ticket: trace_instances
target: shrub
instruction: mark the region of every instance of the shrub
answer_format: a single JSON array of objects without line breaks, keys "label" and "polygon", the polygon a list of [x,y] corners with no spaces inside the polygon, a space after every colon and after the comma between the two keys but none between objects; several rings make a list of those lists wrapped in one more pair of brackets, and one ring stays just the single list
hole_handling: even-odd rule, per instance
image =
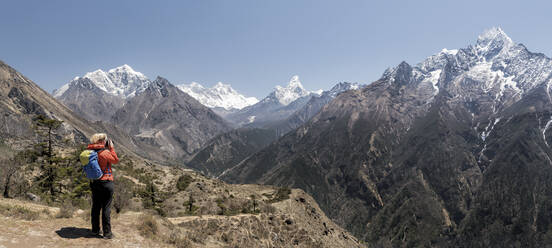
[{"label": "shrub", "polygon": [[196,201],[193,197],[192,194],[190,194],[188,200],[186,201],[182,204],[186,211],[188,215],[193,215],[198,208],[199,210],[199,207],[193,204],[197,202]]},{"label": "shrub", "polygon": [[149,209],[153,209],[157,207],[162,201],[162,199],[160,199],[160,193],[157,186],[152,183],[150,183],[146,185],[146,186],[140,193],[140,195],[142,199],[142,204],[144,208]]},{"label": "shrub", "polygon": [[[217,215],[225,215],[230,216],[239,214],[240,212],[244,213],[244,207],[247,208],[247,201],[242,200],[234,198],[229,198],[225,199],[219,198],[216,201],[217,205],[220,209],[220,210]],[[249,213],[249,210],[245,210],[245,212]]]},{"label": "shrub", "polygon": [[141,235],[147,238],[154,238],[158,233],[159,229],[159,225],[156,219],[151,215],[144,215],[141,221],[138,225],[138,229]]},{"label": "shrub", "polygon": [[120,213],[123,209],[128,207],[130,200],[133,196],[134,192],[134,182],[128,179],[123,177],[120,177],[115,180],[114,181],[114,193],[113,206],[115,209],[116,213]]},{"label": "shrub", "polygon": [[274,195],[272,199],[268,200],[268,203],[274,203],[289,199],[289,194],[291,194],[291,189],[290,189],[287,187],[280,187],[282,188],[278,188],[277,192]]},{"label": "shrub", "polygon": [[176,186],[179,191],[183,191],[187,189],[191,182],[193,182],[193,178],[189,175],[183,175],[178,178]]},{"label": "shrub", "polygon": [[71,201],[66,199],[60,207],[60,210],[56,216],[56,218],[72,218],[74,213],[75,209]]}]

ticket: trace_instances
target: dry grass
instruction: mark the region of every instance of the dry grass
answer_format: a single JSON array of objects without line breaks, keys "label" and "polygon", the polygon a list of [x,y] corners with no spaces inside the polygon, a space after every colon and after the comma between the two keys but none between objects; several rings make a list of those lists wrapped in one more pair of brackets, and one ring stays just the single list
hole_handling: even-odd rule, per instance
[{"label": "dry grass", "polygon": [[141,221],[138,225],[137,228],[141,235],[147,238],[153,239],[158,233],[159,229],[159,225],[156,219],[151,215],[144,215]]},{"label": "dry grass", "polygon": [[142,236],[149,239],[160,241],[167,244],[173,245],[178,248],[186,248],[193,247],[192,242],[188,236],[183,233],[181,229],[175,226],[170,222],[164,218],[158,216],[154,216],[150,214],[144,214],[141,218],[139,224],[137,225],[137,229]]},{"label": "dry grass", "polygon": [[19,219],[30,220],[35,220],[39,218],[40,214],[40,213],[21,206],[7,205],[0,205],[0,214],[7,216],[14,217]]},{"label": "dry grass", "polygon": [[165,242],[169,244],[171,244],[177,247],[178,248],[187,248],[192,247],[192,242],[184,235],[180,229],[176,228],[171,233],[166,239]]}]

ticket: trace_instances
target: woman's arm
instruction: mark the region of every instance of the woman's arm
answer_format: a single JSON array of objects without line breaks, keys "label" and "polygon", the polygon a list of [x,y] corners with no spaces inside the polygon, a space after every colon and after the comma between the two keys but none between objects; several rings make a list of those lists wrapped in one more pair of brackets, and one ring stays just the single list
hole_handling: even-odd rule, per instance
[{"label": "woman's arm", "polygon": [[101,155],[106,159],[108,163],[113,164],[117,164],[119,161],[118,157],[113,147],[111,146],[108,151],[103,151]]}]

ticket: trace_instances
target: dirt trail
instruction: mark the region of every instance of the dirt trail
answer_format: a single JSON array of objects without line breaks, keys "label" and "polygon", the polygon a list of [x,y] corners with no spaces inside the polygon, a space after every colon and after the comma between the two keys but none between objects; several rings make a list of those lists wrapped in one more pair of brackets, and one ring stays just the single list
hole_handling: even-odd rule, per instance
[{"label": "dirt trail", "polygon": [[[141,236],[136,229],[136,223],[138,223],[142,215],[136,212],[129,212],[116,216],[112,216],[112,223],[113,231],[116,236],[113,240],[107,240],[91,237],[89,233],[90,223],[79,216],[72,218],[59,218],[42,216],[36,220],[24,220],[0,214],[0,223],[2,223],[2,230],[0,233],[0,248],[52,247],[167,247],[166,244],[154,242]],[[59,211],[58,209],[16,200],[0,199],[0,205],[15,205],[24,207],[28,209],[39,210],[47,209],[53,212]]]}]

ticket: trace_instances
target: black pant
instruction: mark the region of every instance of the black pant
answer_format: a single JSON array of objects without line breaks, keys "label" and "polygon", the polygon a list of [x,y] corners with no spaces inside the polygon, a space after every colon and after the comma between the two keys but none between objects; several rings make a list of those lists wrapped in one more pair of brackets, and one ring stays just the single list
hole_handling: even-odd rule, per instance
[{"label": "black pant", "polygon": [[95,180],[90,184],[92,191],[92,207],[91,214],[92,232],[99,232],[100,228],[99,220],[100,210],[102,210],[102,221],[103,233],[104,235],[112,233],[111,232],[110,216],[112,201],[113,197],[114,187],[113,181],[105,181]]}]

